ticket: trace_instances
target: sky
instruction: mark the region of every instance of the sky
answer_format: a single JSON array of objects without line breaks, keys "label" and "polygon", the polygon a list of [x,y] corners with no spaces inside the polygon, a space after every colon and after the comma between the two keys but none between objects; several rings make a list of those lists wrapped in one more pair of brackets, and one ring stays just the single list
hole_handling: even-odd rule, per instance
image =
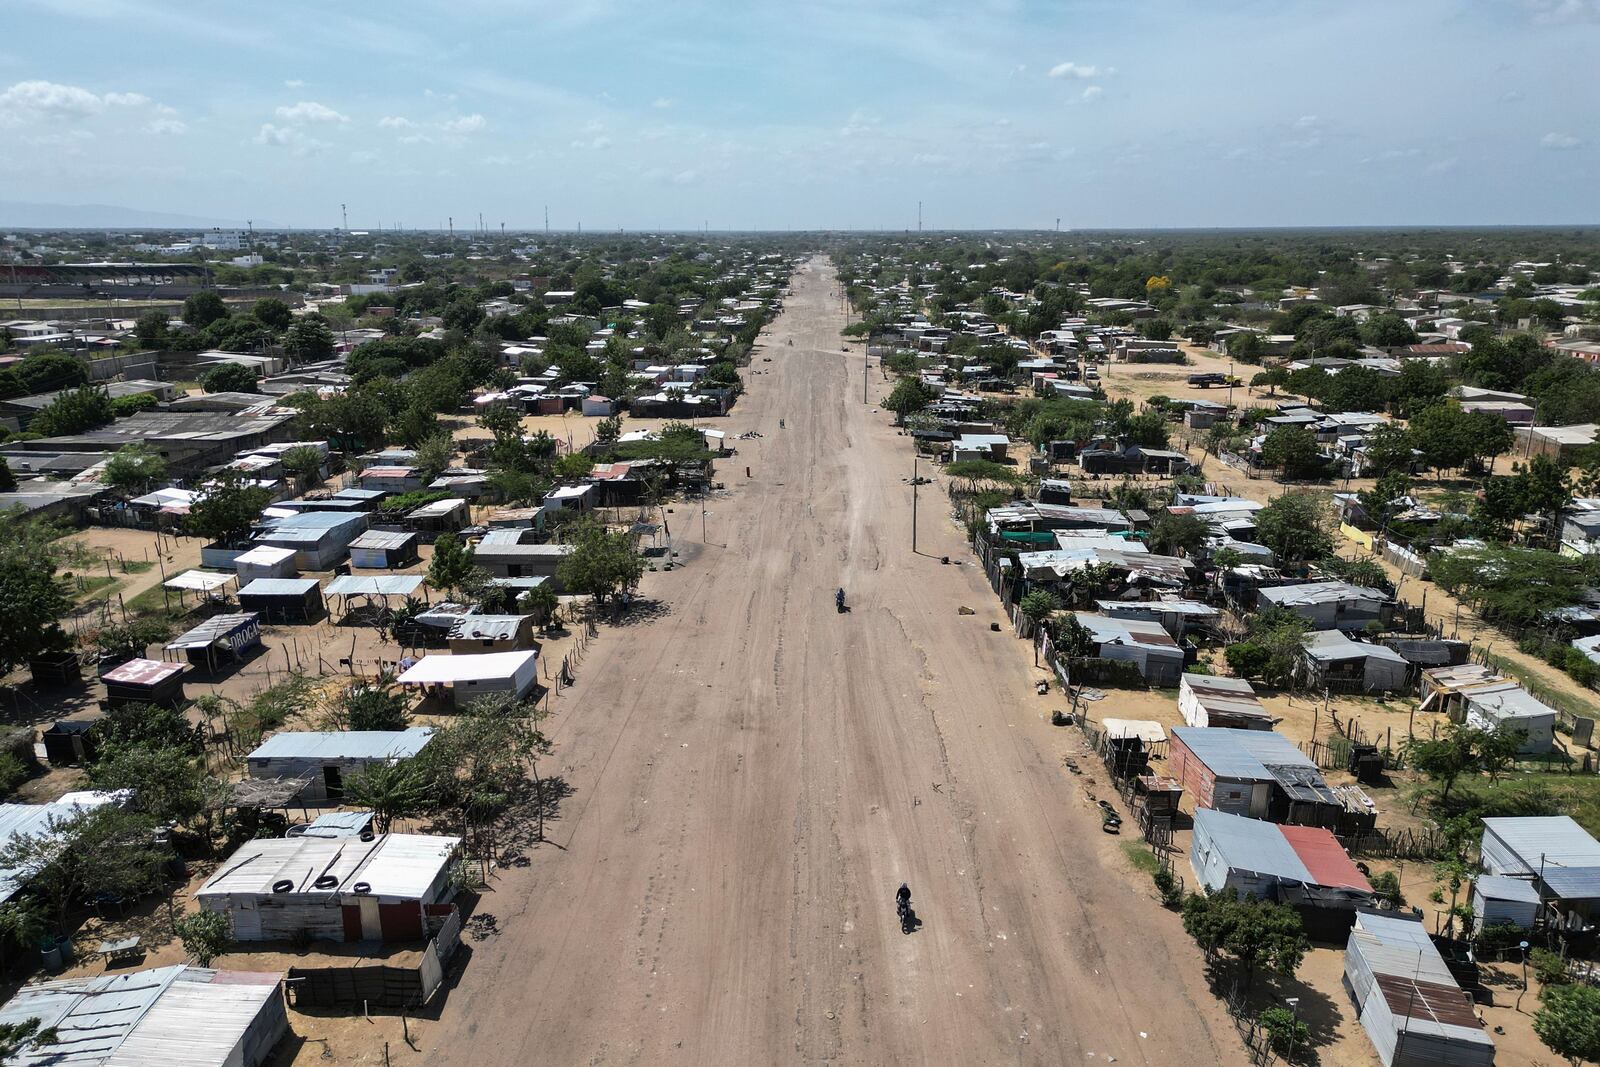
[{"label": "sky", "polygon": [[346,203],[350,228],[475,226],[515,229],[554,229],[916,229],[919,200],[926,229],[1503,224],[1595,223],[1600,199],[1600,0],[669,0],[391,0],[383,5],[149,0],[3,0],[0,27],[0,199],[51,204],[98,204],[291,227],[337,227]]}]

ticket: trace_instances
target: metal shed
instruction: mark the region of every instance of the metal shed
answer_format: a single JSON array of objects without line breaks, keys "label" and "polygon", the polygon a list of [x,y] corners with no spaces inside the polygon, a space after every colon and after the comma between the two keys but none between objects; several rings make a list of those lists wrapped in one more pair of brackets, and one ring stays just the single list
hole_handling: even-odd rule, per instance
[{"label": "metal shed", "polygon": [[194,1067],[257,1067],[265,1063],[288,1029],[279,973],[211,970],[180,965],[132,972],[53,981],[22,987],[0,1010],[0,1023],[16,1024],[38,1018],[41,1028],[57,1032],[54,1044],[24,1043],[15,1057],[18,1063],[56,1065],[60,1067],[165,1067],[171,1063]]},{"label": "metal shed", "polygon": [[1359,1018],[1384,1067],[1488,1067],[1494,1063],[1494,1047],[1466,993],[1462,991],[1420,922],[1359,911],[1346,948],[1343,984],[1359,1012]]},{"label": "metal shed", "polygon": [[118,666],[101,677],[107,692],[105,704],[110,709],[132,703],[156,704],[176,708],[187,700],[183,690],[183,675],[191,669],[188,664],[137,658]]},{"label": "metal shed", "polygon": [[1271,731],[1211,728],[1175,727],[1171,732],[1169,762],[1172,772],[1195,798],[1197,806],[1271,821],[1323,826],[1334,825],[1345,810],[1312,761],[1284,736]]},{"label": "metal shed", "polygon": [[469,614],[458,618],[448,634],[449,647],[453,653],[476,653],[514,651],[540,648],[534,636],[534,617],[530,615],[489,615]]},{"label": "metal shed", "polygon": [[1481,861],[1486,873],[1528,879],[1539,892],[1540,898],[1554,913],[1553,918],[1566,929],[1585,930],[1600,911],[1600,844],[1570,816],[1542,817],[1502,817],[1485,819],[1480,848]]},{"label": "metal shed", "polygon": [[325,611],[318,580],[310,578],[298,579],[256,579],[239,590],[238,600],[241,607],[258,613],[268,622],[309,622],[319,617]]},{"label": "metal shed", "polygon": [[451,836],[387,834],[370,841],[348,838],[301,837],[253,840],[242,845],[194,895],[200,908],[228,914],[234,938],[241,941],[289,941],[301,937],[337,941],[373,940],[395,942],[422,940],[426,929],[425,906],[448,901],[453,893],[448,871],[458,852],[461,839]]},{"label": "metal shed", "polygon": [[1219,811],[1200,809],[1195,812],[1190,861],[1198,881],[1210,892],[1230,891],[1236,894],[1304,906],[1349,909],[1373,903],[1373,890],[1329,830],[1313,827],[1288,827]]},{"label": "metal shed", "polygon": [[292,578],[298,574],[296,565],[297,553],[294,549],[263,545],[258,545],[235,558],[234,566],[241,582],[247,582],[259,578]]},{"label": "metal shed", "polygon": [[1474,918],[1474,932],[1480,931],[1485,925],[1511,925],[1523,929],[1533,929],[1539,912],[1540,900],[1539,890],[1531,880],[1501,875],[1484,874],[1478,877],[1474,882],[1471,900]]},{"label": "metal shed", "polygon": [[397,678],[401,685],[447,692],[459,703],[483,695],[508,693],[518,698],[528,695],[536,687],[538,653],[530,650],[477,654],[427,655]]},{"label": "metal shed", "polygon": [[1178,706],[1186,724],[1191,727],[1201,728],[1205,727],[1270,730],[1274,721],[1256,696],[1250,683],[1245,679],[1186,673],[1181,676],[1179,689]]},{"label": "metal shed", "polygon": [[264,779],[296,778],[309,781],[297,799],[301,803],[336,802],[342,798],[346,778],[376,764],[388,764],[417,755],[432,740],[432,727],[412,727],[401,731],[354,731],[332,732],[288,731],[275,734],[247,756],[246,764],[249,777]]},{"label": "metal shed", "polygon": [[183,653],[190,663],[214,671],[219,661],[239,660],[248,650],[261,645],[261,629],[259,616],[252,611],[214,616],[163,646],[166,651]]},{"label": "metal shed", "polygon": [[369,569],[393,569],[406,566],[417,561],[419,557],[418,544],[420,539],[416,533],[392,531],[369,531],[352,541],[349,548],[351,566]]}]

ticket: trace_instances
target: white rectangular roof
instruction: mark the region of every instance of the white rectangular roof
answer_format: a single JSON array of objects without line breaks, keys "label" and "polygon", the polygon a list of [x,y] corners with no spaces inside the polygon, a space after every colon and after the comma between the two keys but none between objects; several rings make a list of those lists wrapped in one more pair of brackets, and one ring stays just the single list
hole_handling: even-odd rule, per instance
[{"label": "white rectangular roof", "polygon": [[[364,885],[361,895],[408,900],[420,899],[461,843],[457,836],[388,834],[371,841],[348,838],[304,837],[254,840],[243,844],[194,895],[198,898],[247,894],[337,897],[358,895],[355,886]],[[286,894],[273,894],[274,885],[287,881],[293,886]]]},{"label": "white rectangular roof", "polygon": [[403,685],[452,684],[458,681],[513,678],[522,667],[537,657],[537,653],[530,650],[477,654],[443,655],[435,654],[426,656],[402,674],[397,680]]}]

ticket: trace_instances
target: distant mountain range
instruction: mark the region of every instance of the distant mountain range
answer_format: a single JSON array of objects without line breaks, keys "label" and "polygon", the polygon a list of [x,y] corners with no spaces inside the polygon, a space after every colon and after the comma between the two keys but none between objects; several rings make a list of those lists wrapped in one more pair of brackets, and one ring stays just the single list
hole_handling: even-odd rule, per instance
[{"label": "distant mountain range", "polygon": [[0,228],[43,229],[167,229],[244,228],[243,220],[224,219],[145,210],[112,205],[94,204],[67,205],[0,200]]}]

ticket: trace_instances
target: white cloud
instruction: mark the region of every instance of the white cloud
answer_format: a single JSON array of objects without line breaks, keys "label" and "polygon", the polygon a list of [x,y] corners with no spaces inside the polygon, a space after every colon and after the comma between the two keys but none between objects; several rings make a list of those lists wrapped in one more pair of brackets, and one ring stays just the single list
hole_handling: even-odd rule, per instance
[{"label": "white cloud", "polygon": [[147,96],[137,93],[118,93],[114,92],[105,94],[102,99],[107,106],[116,106],[139,107],[148,105],[152,102]]},{"label": "white cloud", "polygon": [[1600,22],[1600,0],[1522,0],[1522,6],[1532,12],[1536,21],[1555,24],[1569,24],[1585,22]]},{"label": "white cloud", "polygon": [[602,150],[609,148],[612,144],[611,138],[604,136],[596,136],[589,141],[575,140],[570,144],[574,149]]},{"label": "white cloud", "polygon": [[1549,132],[1540,139],[1540,147],[1549,150],[1569,150],[1581,147],[1584,143],[1580,138],[1561,132]]},{"label": "white cloud", "polygon": [[348,117],[327,106],[315,101],[301,101],[291,106],[281,106],[275,109],[275,114],[280,120],[290,123],[319,122],[332,122],[343,123],[349,121]]},{"label": "white cloud", "polygon": [[1297,129],[1312,129],[1317,128],[1320,124],[1320,118],[1315,115],[1302,115],[1294,121],[1293,126]]},{"label": "white cloud", "polygon": [[284,87],[290,89],[297,89],[302,88],[307,84],[303,79],[290,79],[283,82]]},{"label": "white cloud", "polygon": [[59,120],[87,118],[103,110],[104,102],[101,97],[81,87],[43,81],[25,81],[14,84],[0,93],[0,121],[18,122],[36,118]]},{"label": "white cloud", "polygon": [[674,101],[672,98],[661,97],[654,100],[651,106],[656,109],[664,110],[673,107]]},{"label": "white cloud", "polygon": [[455,134],[466,134],[475,133],[484,129],[487,125],[487,120],[480,114],[474,113],[446,121],[442,124],[442,128],[445,132]]},{"label": "white cloud", "polygon": [[402,116],[386,116],[379,119],[378,126],[385,129],[411,129],[416,125],[409,119]]},{"label": "white cloud", "polygon": [[294,131],[286,127],[281,127],[268,123],[261,126],[255,138],[255,143],[265,145],[277,145],[281,146],[290,144],[294,136]]},{"label": "white cloud", "polygon": [[184,134],[187,130],[187,125],[180,120],[164,117],[153,120],[144,127],[145,132],[154,135],[175,136]]},{"label": "white cloud", "polygon": [[840,131],[840,137],[855,137],[875,132],[881,122],[879,117],[863,109],[856,109],[850,116],[845,125]]},{"label": "white cloud", "polygon": [[327,147],[328,143],[308,137],[300,128],[292,126],[283,126],[267,123],[261,126],[254,139],[255,143],[266,146],[288,148],[297,156],[308,155]]},{"label": "white cloud", "polygon": [[1070,79],[1087,80],[1109,76],[1115,73],[1114,68],[1105,68],[1068,61],[1057,64],[1049,69],[1048,77],[1056,79]]},{"label": "white cloud", "polygon": [[1104,91],[1102,87],[1092,85],[1085,88],[1081,96],[1082,102],[1089,103],[1094,101],[1103,95]]}]

